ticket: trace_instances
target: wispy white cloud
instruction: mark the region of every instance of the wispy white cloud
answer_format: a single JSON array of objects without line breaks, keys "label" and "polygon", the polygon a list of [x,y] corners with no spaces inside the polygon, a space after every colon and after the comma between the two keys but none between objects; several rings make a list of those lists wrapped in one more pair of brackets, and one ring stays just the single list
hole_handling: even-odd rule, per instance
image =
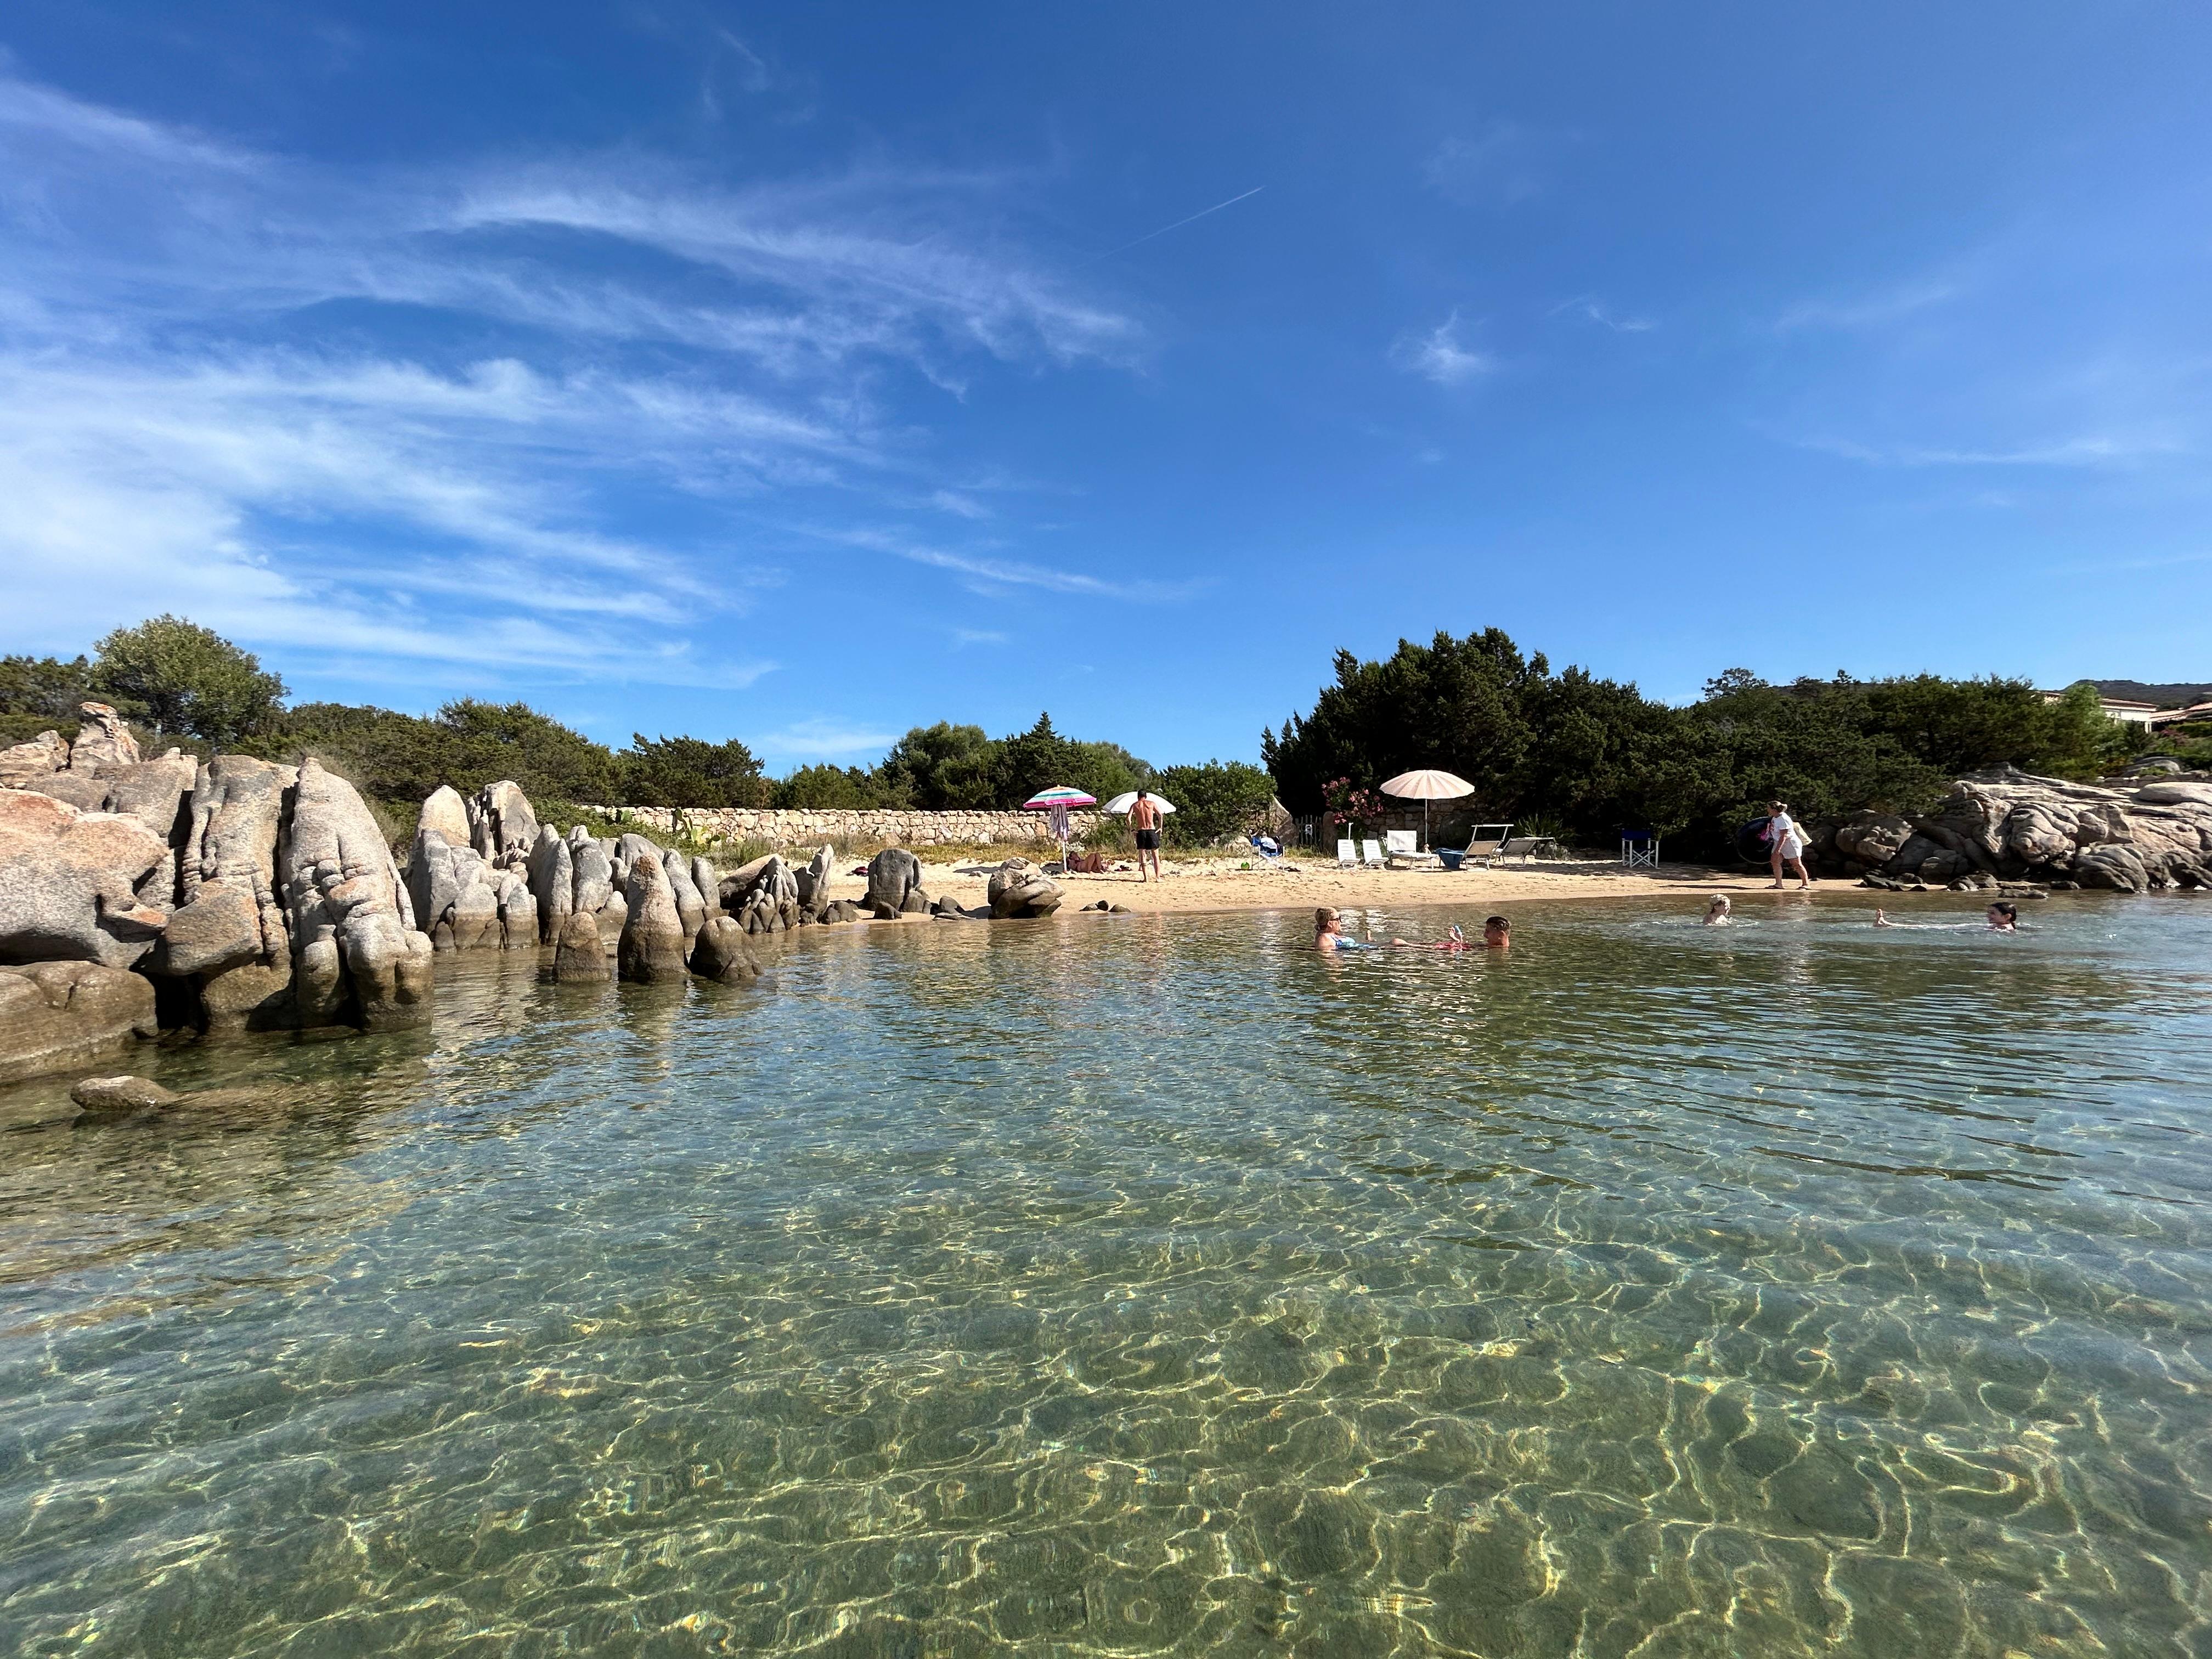
[{"label": "wispy white cloud", "polygon": [[1425,160],[1422,173],[1428,186],[1453,201],[1469,205],[1487,203],[1510,205],[1540,195],[1548,184],[1550,161],[1565,135],[1541,131],[1501,117],[1473,137],[1454,137],[1443,140]]},{"label": "wispy white cloud", "polygon": [[952,630],[956,646],[1004,644],[1009,642],[1010,635],[1001,631],[961,628]]},{"label": "wispy white cloud", "polygon": [[1114,581],[1075,570],[1001,557],[988,550],[974,551],[942,548],[895,530],[868,527],[835,528],[814,526],[802,532],[837,544],[884,554],[914,563],[959,574],[973,590],[990,593],[1010,588],[1030,588],[1065,594],[1163,604],[1188,598],[1203,586],[1197,582]]},{"label": "wispy white cloud", "polygon": [[2088,434],[2073,438],[2002,447],[1961,448],[1926,446],[1877,446],[1845,439],[1813,437],[1796,440],[1797,447],[1872,465],[1913,468],[1931,467],[2066,468],[2121,469],[2184,453],[2191,447],[2171,434]]},{"label": "wispy white cloud", "polygon": [[1585,295],[1559,303],[1547,314],[1553,317],[1567,314],[1575,315],[1617,332],[1629,333],[1648,331],[1657,326],[1652,319],[1638,316],[1618,314],[1594,296]]},{"label": "wispy white cloud", "polygon": [[897,734],[825,719],[809,719],[749,740],[750,747],[764,757],[793,759],[842,759],[857,755],[883,752],[897,740]]},{"label": "wispy white cloud", "polygon": [[1885,326],[1958,299],[1965,290],[1965,284],[1956,276],[1921,276],[1856,295],[1820,297],[1800,301],[1785,309],[1775,320],[1774,328],[1782,332],[1819,330],[1856,331]]},{"label": "wispy white cloud", "polygon": [[[912,417],[886,422],[871,390],[885,366],[949,385],[978,356],[1030,367],[1132,360],[1143,343],[1136,324],[1030,261],[988,225],[1011,186],[999,176],[879,168],[736,188],[641,152],[402,170],[330,168],[141,118],[19,78],[0,58],[0,561],[12,570],[10,643],[72,649],[107,626],[172,608],[247,640],[382,659],[510,665],[660,683],[742,687],[770,665],[731,659],[709,623],[744,611],[776,574],[732,531],[726,505],[826,490],[848,501],[913,503],[972,520],[991,515],[969,483],[936,479]],[[960,578],[1133,598],[1134,591],[1024,562],[902,552]],[[744,87],[766,69],[735,36],[714,43],[724,79]]]},{"label": "wispy white cloud", "polygon": [[1456,310],[1434,330],[1402,335],[1392,346],[1391,361],[1401,369],[1419,374],[1440,386],[1457,386],[1495,372],[1498,364],[1492,356],[1468,346],[1461,337],[1461,319]]}]

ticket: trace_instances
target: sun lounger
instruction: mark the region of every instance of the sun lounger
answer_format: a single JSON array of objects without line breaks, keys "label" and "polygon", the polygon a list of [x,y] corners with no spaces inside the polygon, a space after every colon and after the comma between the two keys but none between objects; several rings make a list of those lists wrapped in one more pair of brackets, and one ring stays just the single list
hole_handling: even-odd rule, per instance
[{"label": "sun lounger", "polygon": [[1248,837],[1249,843],[1255,854],[1271,864],[1279,862],[1284,857],[1283,848],[1271,836],[1256,834]]},{"label": "sun lounger", "polygon": [[1434,854],[1424,854],[1418,849],[1418,839],[1414,832],[1408,830],[1387,831],[1384,840],[1385,859],[1391,868],[1415,868],[1435,866],[1440,862]]},{"label": "sun lounger", "polygon": [[1386,867],[1386,861],[1379,842],[1373,839],[1365,839],[1361,843],[1361,862],[1364,867],[1374,868]]},{"label": "sun lounger", "polygon": [[1513,838],[1504,843],[1498,850],[1498,857],[1520,856],[1524,863],[1539,855],[1553,858],[1563,857],[1563,850],[1557,838],[1547,836],[1530,836]]},{"label": "sun lounger", "polygon": [[1510,839],[1513,824],[1508,823],[1474,825],[1468,846],[1462,849],[1439,849],[1439,854],[1447,869],[1455,870],[1469,866],[1487,867],[1494,862]]},{"label": "sun lounger", "polygon": [[1358,851],[1354,842],[1350,839],[1339,839],[1337,845],[1337,860],[1340,867],[1356,867],[1358,862]]}]

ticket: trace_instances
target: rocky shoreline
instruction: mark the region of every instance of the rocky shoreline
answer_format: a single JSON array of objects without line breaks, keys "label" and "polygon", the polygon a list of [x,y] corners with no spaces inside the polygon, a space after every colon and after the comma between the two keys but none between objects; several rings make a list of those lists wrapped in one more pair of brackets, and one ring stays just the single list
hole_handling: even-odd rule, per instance
[{"label": "rocky shoreline", "polygon": [[1870,811],[1812,823],[1808,857],[1817,875],[1859,878],[1868,886],[1895,890],[1939,888],[1969,890],[2017,884],[2057,890],[2092,888],[2136,893],[2212,886],[2212,778],[2166,775],[2105,784],[2081,784],[2005,768],[1960,779],[1934,813],[1910,817]]},{"label": "rocky shoreline", "polygon": [[468,798],[443,787],[424,801],[404,870],[359,793],[310,755],[293,767],[232,754],[198,763],[175,750],[148,761],[113,708],[87,703],[84,726],[72,744],[52,732],[0,752],[0,1064],[12,1078],[82,1067],[141,1040],[172,1034],[351,1027],[368,1031],[398,1030],[428,1020],[437,954],[486,948],[550,950],[556,981],[658,982],[692,976],[742,984],[759,975],[758,939],[799,927],[927,915],[963,921],[1048,915],[1062,903],[1061,889],[1027,860],[1010,859],[992,876],[986,907],[970,909],[926,892],[919,859],[902,847],[877,854],[860,902],[830,896],[834,850],[825,844],[802,865],[773,854],[729,873],[634,833],[608,839],[544,826],[518,785],[497,781]]}]

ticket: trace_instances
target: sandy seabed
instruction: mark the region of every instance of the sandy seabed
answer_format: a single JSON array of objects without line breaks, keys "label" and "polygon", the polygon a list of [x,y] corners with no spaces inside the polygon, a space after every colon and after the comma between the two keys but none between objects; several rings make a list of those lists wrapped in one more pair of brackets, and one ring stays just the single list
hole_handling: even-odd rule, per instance
[{"label": "sandy seabed", "polygon": [[[1771,877],[1747,867],[1720,872],[1698,866],[1670,864],[1630,872],[1611,860],[1561,860],[1457,871],[1345,869],[1331,860],[1290,859],[1283,867],[1245,868],[1243,859],[1163,860],[1164,879],[1141,882],[1134,866],[1100,875],[1073,874],[1058,878],[1068,895],[1066,908],[1077,909],[1106,899],[1141,912],[1190,912],[1451,904],[1678,895],[1687,903],[1713,891],[1741,892],[1765,889]],[[991,866],[974,863],[924,865],[924,886],[933,897],[950,896],[966,907],[983,904]],[[832,883],[832,896],[860,898],[866,885],[847,865]],[[1840,890],[1857,884],[1838,880],[1818,884],[1815,890]]]}]

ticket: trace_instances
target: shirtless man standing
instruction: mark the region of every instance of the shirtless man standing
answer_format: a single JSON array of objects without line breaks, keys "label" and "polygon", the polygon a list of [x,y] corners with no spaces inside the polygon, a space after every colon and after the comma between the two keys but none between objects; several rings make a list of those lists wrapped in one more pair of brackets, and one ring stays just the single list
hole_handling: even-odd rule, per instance
[{"label": "shirtless man standing", "polygon": [[[1146,790],[1139,788],[1127,811],[1127,821],[1134,834],[1141,881],[1147,881],[1157,876],[1164,880],[1159,866],[1158,852],[1162,812]],[[1148,854],[1151,861],[1150,874],[1146,873],[1146,860]]]}]

